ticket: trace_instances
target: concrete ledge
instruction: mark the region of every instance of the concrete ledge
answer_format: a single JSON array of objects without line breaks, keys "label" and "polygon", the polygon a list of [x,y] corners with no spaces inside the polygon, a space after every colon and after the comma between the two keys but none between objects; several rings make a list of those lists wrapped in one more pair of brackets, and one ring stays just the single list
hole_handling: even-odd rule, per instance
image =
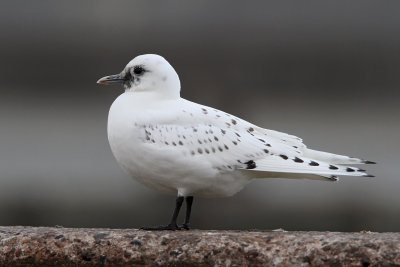
[{"label": "concrete ledge", "polygon": [[400,266],[400,233],[352,233],[330,232],[280,232],[251,230],[253,231],[219,231],[197,230],[171,232],[167,231],[150,232],[131,229],[87,229],[73,228],[29,227],[15,226],[17,227],[0,227],[0,266],[99,266],[122,265],[177,266],[332,266]]}]

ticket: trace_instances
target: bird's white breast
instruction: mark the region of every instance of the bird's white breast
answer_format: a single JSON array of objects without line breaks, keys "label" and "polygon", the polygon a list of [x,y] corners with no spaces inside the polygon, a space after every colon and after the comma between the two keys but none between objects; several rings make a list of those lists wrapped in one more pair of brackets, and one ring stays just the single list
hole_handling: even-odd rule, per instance
[{"label": "bird's white breast", "polygon": [[189,151],[183,147],[167,146],[158,146],[157,143],[152,143],[145,134],[145,127],[158,127],[172,121],[179,122],[185,114],[182,114],[181,109],[177,110],[176,106],[181,106],[186,100],[180,99],[172,101],[168,100],[148,101],[149,95],[127,92],[118,97],[110,107],[108,122],[108,137],[112,152],[120,166],[137,181],[155,190],[173,194],[205,196],[225,196],[234,194],[242,188],[249,181],[238,173],[222,173],[213,167],[212,162],[191,156]]}]

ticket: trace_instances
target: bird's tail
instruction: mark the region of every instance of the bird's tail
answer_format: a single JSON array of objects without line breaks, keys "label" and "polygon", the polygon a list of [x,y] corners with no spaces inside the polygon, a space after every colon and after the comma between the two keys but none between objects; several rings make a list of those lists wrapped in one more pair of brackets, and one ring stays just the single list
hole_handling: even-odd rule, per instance
[{"label": "bird's tail", "polygon": [[307,149],[306,150],[303,156],[292,157],[288,157],[284,155],[274,155],[255,161],[255,168],[249,169],[241,169],[248,177],[255,178],[277,178],[300,179],[306,179],[330,181],[336,181],[338,180],[337,176],[350,176],[373,177],[360,168],[340,165],[343,164],[361,164],[374,163],[365,160],[338,155]]},{"label": "bird's tail", "polygon": [[334,154],[326,152],[309,149],[305,148],[303,152],[303,156],[309,158],[319,160],[327,163],[334,164],[375,164],[375,162],[362,159],[358,158],[350,157],[342,155]]}]

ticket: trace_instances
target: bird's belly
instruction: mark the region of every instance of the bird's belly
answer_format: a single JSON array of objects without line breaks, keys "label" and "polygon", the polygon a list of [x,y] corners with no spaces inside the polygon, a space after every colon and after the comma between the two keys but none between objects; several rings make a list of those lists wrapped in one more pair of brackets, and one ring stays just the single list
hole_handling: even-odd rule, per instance
[{"label": "bird's belly", "polygon": [[208,197],[220,197],[233,195],[244,187],[248,183],[248,179],[238,172],[233,171],[222,173],[213,167],[207,162],[196,160],[190,157],[175,157],[164,151],[152,148],[153,146],[145,143],[137,134],[139,130],[134,128],[134,123],[121,125],[114,125],[111,121],[111,126],[109,123],[108,137],[111,149],[119,165],[132,177],[137,181],[152,189],[162,192],[170,194],[190,195]]},{"label": "bird's belly", "polygon": [[116,126],[115,122],[109,121],[108,134],[109,143],[114,156],[119,165],[133,178],[139,182],[153,189],[167,193],[176,194],[176,189],[170,186],[170,182],[165,176],[161,176],[159,172],[159,167],[158,163],[154,161],[154,156],[152,152],[148,150],[142,140],[135,133],[137,130],[128,123],[119,123]]},{"label": "bird's belly", "polygon": [[209,161],[185,154],[184,150],[175,149],[174,146],[161,147],[146,139],[143,135],[144,130],[140,128],[143,122],[139,122],[144,115],[130,110],[130,106],[124,104],[124,97],[117,99],[113,104],[109,112],[108,125],[108,137],[111,149],[119,165],[131,176],[139,182],[155,190],[171,194],[190,195],[212,197],[228,196],[240,191],[249,180],[240,173],[233,170],[223,173],[213,166]]}]

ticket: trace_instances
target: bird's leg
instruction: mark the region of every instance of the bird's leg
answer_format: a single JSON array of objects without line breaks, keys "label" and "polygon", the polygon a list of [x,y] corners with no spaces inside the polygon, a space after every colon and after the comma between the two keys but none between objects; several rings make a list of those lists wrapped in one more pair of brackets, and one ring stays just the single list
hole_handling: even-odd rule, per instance
[{"label": "bird's leg", "polygon": [[181,228],[188,230],[190,229],[190,225],[189,220],[190,222],[191,209],[193,201],[193,196],[189,196],[187,197],[186,198],[186,206],[187,206],[185,219],[184,223]]},{"label": "bird's leg", "polygon": [[143,227],[140,229],[145,230],[180,230],[181,228],[177,226],[177,223],[176,223],[179,212],[183,202],[184,198],[183,196],[178,196],[176,199],[176,204],[175,208],[170,224],[162,226],[150,227]]}]

